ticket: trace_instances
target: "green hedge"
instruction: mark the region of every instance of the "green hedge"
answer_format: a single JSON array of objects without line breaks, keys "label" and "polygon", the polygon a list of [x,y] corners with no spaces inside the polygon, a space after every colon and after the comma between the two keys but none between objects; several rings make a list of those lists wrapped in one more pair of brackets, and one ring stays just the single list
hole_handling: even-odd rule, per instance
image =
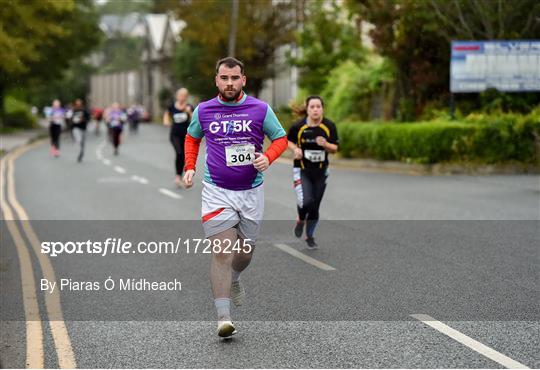
[{"label": "green hedge", "polygon": [[472,115],[461,121],[436,121],[409,123],[370,123],[354,122],[339,124],[338,129],[340,137],[340,153],[345,157],[359,157],[427,164],[441,162],[464,161],[478,161],[486,163],[496,163],[510,161],[516,161],[535,164],[540,163],[540,109],[528,115],[503,114],[495,116]]},{"label": "green hedge", "polygon": [[29,105],[24,102],[13,97],[9,95],[5,97],[4,104],[5,113],[3,125],[7,128],[14,128],[21,129],[32,128],[36,126],[37,122],[37,118],[31,114]]}]

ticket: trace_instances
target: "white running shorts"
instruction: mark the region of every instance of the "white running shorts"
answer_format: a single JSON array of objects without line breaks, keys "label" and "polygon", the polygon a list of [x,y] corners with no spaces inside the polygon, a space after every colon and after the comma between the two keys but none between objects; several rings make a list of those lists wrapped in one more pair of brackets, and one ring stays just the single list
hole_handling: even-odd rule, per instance
[{"label": "white running shorts", "polygon": [[222,188],[212,184],[203,181],[202,200],[202,220],[205,237],[207,238],[234,227],[238,227],[239,232],[246,238],[256,242],[260,231],[264,210],[264,184],[252,189],[236,191]]}]

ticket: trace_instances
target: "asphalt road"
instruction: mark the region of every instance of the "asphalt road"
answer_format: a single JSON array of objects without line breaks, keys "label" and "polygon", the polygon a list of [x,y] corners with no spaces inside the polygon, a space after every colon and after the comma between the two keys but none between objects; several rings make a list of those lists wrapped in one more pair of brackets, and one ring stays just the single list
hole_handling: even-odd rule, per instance
[{"label": "asphalt road", "polygon": [[[311,252],[290,232],[296,215],[290,163],[278,161],[265,174],[265,220],[252,265],[242,276],[248,295],[248,303],[233,312],[240,333],[231,341],[220,341],[215,334],[214,314],[208,279],[209,253],[187,253],[185,242],[203,237],[200,222],[200,175],[192,190],[177,189],[174,185],[174,155],[165,127],[143,125],[137,135],[125,133],[119,156],[114,156],[104,137],[89,132],[84,162],[76,163],[77,148],[64,134],[60,158],[50,158],[47,144],[35,146],[12,161],[13,191],[40,242],[99,241],[114,238],[132,242],[183,241],[175,253],[148,254],[138,253],[99,255],[85,253],[54,256],[31,252],[31,237],[22,222],[2,222],[0,273],[2,324],[0,350],[2,367],[25,367],[29,340],[25,312],[21,277],[29,274],[21,265],[20,247],[26,244],[31,262],[38,310],[42,321],[43,366],[54,369],[72,356],[72,364],[84,368],[158,368],[169,367],[262,368],[500,368],[514,364],[540,368],[539,292],[540,191],[539,176],[410,176],[332,168],[323,204],[317,238],[321,249]],[[135,291],[77,290],[72,288],[82,281],[103,282],[109,277],[114,280],[182,281],[181,291]],[[50,293],[41,290],[40,280],[53,270],[57,280],[70,278],[71,288],[60,291],[61,309],[54,309]],[[420,313],[448,326],[435,328],[420,320]],[[15,243],[12,228],[19,229],[26,243]],[[3,196],[8,193],[9,167],[4,167],[7,187],[3,186]],[[16,203],[8,196],[3,203],[16,210]],[[57,322],[65,323],[65,333],[58,329]]]}]

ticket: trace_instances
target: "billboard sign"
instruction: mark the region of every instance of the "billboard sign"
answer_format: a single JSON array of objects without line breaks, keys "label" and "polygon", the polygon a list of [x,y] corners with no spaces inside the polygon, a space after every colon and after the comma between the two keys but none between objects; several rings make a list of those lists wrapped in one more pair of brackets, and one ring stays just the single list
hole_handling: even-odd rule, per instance
[{"label": "billboard sign", "polygon": [[517,40],[513,41],[452,41],[451,50],[450,91],[454,93],[467,92],[480,92],[490,88],[494,88],[500,91],[513,92],[527,92],[540,91],[540,40]]}]

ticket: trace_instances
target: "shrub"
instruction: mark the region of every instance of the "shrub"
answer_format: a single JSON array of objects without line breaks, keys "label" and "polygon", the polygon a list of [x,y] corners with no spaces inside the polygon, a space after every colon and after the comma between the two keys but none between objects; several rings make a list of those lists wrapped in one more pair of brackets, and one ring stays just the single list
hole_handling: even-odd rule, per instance
[{"label": "shrub", "polygon": [[371,123],[353,122],[338,124],[340,139],[340,153],[346,157],[361,157],[419,163],[432,163],[454,161],[479,161],[487,163],[495,163],[507,161],[517,161],[527,163],[540,163],[540,114],[538,110],[526,115],[509,114],[496,116],[475,115],[468,117],[461,121],[450,121],[442,120],[412,123]]},{"label": "shrub", "polygon": [[342,63],[331,72],[326,85],[321,95],[326,99],[326,105],[325,114],[334,120],[339,121],[352,116],[358,116],[365,120],[371,119],[371,113],[375,95],[382,92],[384,85],[392,82],[394,77],[394,72],[392,67],[389,62],[382,58],[372,54],[365,62],[359,63],[349,60]]},{"label": "shrub", "polygon": [[5,111],[4,122],[4,126],[12,128],[31,128],[35,127],[37,121],[36,117],[31,114],[30,107],[26,103],[8,95],[5,98],[4,103]]}]

